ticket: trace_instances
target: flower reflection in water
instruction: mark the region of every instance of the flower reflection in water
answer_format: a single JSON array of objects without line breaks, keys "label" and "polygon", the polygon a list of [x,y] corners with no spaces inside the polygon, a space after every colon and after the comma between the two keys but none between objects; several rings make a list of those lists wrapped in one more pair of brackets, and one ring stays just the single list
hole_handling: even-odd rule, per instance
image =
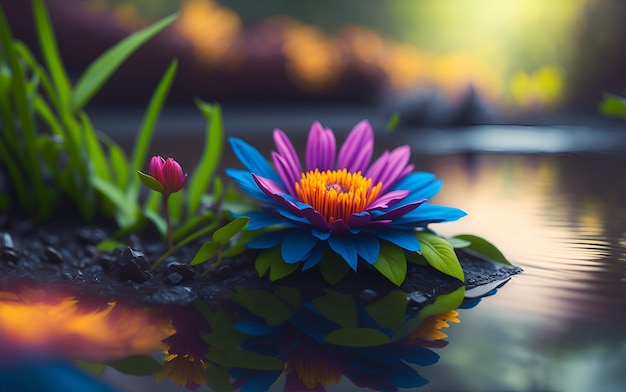
[{"label": "flower reflection in water", "polygon": [[43,289],[24,289],[17,292],[7,291],[0,291],[0,339],[2,343],[0,354],[0,361],[14,361],[22,356],[35,355],[40,358],[47,357],[94,361],[141,353],[150,353],[159,347],[159,342],[166,334],[163,328],[167,320],[162,314],[114,302],[78,300],[75,296]]}]

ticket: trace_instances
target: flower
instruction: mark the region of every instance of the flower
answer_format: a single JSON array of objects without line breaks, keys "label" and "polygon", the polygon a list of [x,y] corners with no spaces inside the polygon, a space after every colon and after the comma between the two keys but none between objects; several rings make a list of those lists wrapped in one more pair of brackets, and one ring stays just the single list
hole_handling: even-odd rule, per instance
[{"label": "flower", "polygon": [[421,251],[421,246],[415,234],[417,229],[423,229],[430,223],[452,221],[466,215],[463,211],[450,207],[433,205],[428,202],[441,188],[442,182],[431,173],[413,171],[414,166],[409,164],[410,148],[405,145],[384,153],[370,164],[373,153],[374,141],[372,126],[364,119],[353,128],[336,155],[336,140],[332,130],[314,121],[308,136],[304,169],[292,143],[282,130],[277,129],[272,133],[277,150],[271,153],[274,169],[258,150],[238,138],[231,138],[230,142],[235,154],[247,170],[227,169],[227,174],[234,179],[245,192],[262,203],[263,210],[245,214],[251,218],[246,230],[256,230],[279,224],[283,229],[263,233],[248,244],[249,248],[266,249],[280,246],[280,255],[286,264],[303,263],[302,270],[315,266],[329,250],[341,256],[352,270],[356,271],[359,257],[372,265],[377,262],[383,244],[390,243],[407,251]]},{"label": "flower", "polygon": [[171,158],[167,158],[166,160],[160,156],[153,156],[150,161],[148,175],[156,181],[157,185],[153,182],[149,183],[145,181],[146,176],[141,176],[145,183],[152,189],[162,193],[166,196],[179,191],[183,188],[187,178],[187,174],[183,172],[182,168],[178,162]]}]

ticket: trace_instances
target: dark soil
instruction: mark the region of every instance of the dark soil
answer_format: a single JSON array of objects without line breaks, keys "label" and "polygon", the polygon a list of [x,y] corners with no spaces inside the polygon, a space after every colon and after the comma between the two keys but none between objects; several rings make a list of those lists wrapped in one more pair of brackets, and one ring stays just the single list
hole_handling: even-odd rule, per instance
[{"label": "dark soil", "polygon": [[[197,242],[184,247],[167,259],[154,271],[150,271],[150,265],[165,252],[165,245],[161,239],[153,235],[142,237],[132,235],[121,239],[126,246],[110,251],[98,251],[94,245],[112,234],[115,227],[106,225],[88,226],[76,221],[55,221],[44,224],[36,224],[30,220],[4,217],[0,218],[0,289],[30,287],[56,287],[69,290],[79,296],[95,296],[108,301],[121,301],[137,304],[187,304],[198,299],[219,301],[230,296],[237,286],[271,289],[280,285],[297,287],[303,291],[317,291],[322,287],[328,286],[316,269],[294,274],[277,282],[270,282],[267,277],[259,277],[254,267],[255,252],[248,251],[234,258],[225,260],[220,267],[205,276],[199,277],[212,262],[193,267],[188,265],[203,242]],[[409,263],[406,280],[399,289],[408,293],[411,301],[420,306],[430,302],[438,295],[451,292],[461,287],[462,283],[429,267]],[[363,301],[369,302],[397,288],[368,265],[360,264],[358,275],[351,273],[333,288],[338,291],[351,294]],[[520,268],[498,264],[461,252],[459,256],[465,273],[467,289],[491,283],[504,283],[513,275],[521,272]]]}]

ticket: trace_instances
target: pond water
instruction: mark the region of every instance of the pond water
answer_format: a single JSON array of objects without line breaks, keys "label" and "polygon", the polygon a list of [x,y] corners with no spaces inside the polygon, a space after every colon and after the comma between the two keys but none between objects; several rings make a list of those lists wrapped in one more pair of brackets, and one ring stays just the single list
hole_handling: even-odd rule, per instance
[{"label": "pond water", "polygon": [[[449,293],[429,308],[402,307],[392,295],[385,302],[371,301],[363,305],[344,296],[325,292],[307,299],[286,289],[267,294],[242,290],[232,309],[200,305],[179,318],[175,309],[165,316],[158,310],[147,311],[101,304],[90,310],[90,318],[104,317],[105,312],[116,317],[110,326],[118,328],[110,340],[88,338],[83,346],[70,349],[71,354],[86,360],[99,357],[97,351],[127,355],[133,352],[152,353],[154,358],[163,360],[160,350],[204,350],[210,322],[213,334],[208,339],[214,348],[235,344],[255,353],[231,359],[237,366],[254,368],[254,380],[277,377],[276,363],[263,356],[280,357],[279,351],[289,349],[289,342],[298,342],[304,358],[322,356],[307,370],[293,361],[290,367],[331,379],[340,377],[322,364],[341,363],[354,380],[343,377],[339,383],[329,386],[328,391],[362,390],[356,385],[384,385],[386,374],[391,382],[381,390],[404,385],[406,375],[395,374],[409,363],[429,382],[418,390],[429,391],[621,391],[626,383],[626,334],[622,323],[626,321],[626,183],[623,179],[626,163],[623,133],[613,139],[571,143],[546,150],[554,139],[534,128],[534,141],[526,140],[533,149],[502,146],[480,149],[457,145],[428,155],[436,133],[421,139],[414,134],[383,135],[383,145],[412,144],[415,168],[436,173],[446,183],[433,202],[463,208],[469,215],[457,222],[432,226],[442,235],[469,233],[491,240],[513,263],[525,270],[498,289],[480,301],[466,299],[456,314],[448,312],[458,307],[463,293]],[[357,318],[359,327],[368,326],[367,331],[345,331],[334,336],[340,346],[359,346],[354,336],[368,336],[362,340],[383,338],[374,329],[389,337],[409,336],[409,340],[399,339],[394,352],[358,347],[350,347],[330,352],[316,346],[321,338],[341,327],[352,327],[349,314]],[[185,390],[169,379],[157,383],[154,376],[128,376],[106,367],[101,380],[122,391],[155,391]],[[426,316],[440,315],[430,321],[449,322],[421,330],[424,335],[412,333]],[[240,370],[229,374],[245,385],[252,373]],[[284,378],[270,389],[283,391]],[[484,137],[485,129],[475,129],[474,137]],[[454,140],[454,131],[447,131],[446,140]],[[225,375],[218,370],[213,375],[217,381]],[[159,343],[175,331],[179,336]],[[441,357],[433,365],[432,352]],[[66,304],[60,307],[68,311],[72,305]],[[233,322],[238,323],[238,332],[233,329]],[[336,322],[329,328],[328,318]],[[248,332],[243,342],[241,331]]]}]

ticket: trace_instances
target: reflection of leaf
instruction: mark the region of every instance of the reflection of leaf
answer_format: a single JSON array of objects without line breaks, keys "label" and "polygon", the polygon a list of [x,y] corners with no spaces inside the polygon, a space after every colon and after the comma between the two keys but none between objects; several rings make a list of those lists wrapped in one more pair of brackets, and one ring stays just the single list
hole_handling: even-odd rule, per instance
[{"label": "reflection of leaf", "polygon": [[390,339],[382,332],[376,329],[370,328],[340,328],[328,334],[323,339],[328,343],[336,345],[352,347],[368,347],[381,345],[390,343]]},{"label": "reflection of leaf", "polygon": [[292,314],[292,312],[279,298],[274,295],[261,290],[254,290],[240,286],[237,288],[236,299],[252,313],[265,319],[269,325],[277,325],[290,318]]},{"label": "reflection of leaf", "polygon": [[294,311],[298,310],[301,306],[300,293],[296,288],[284,287],[278,287],[274,292],[274,294],[290,307],[291,310]]},{"label": "reflection of leaf", "polygon": [[393,338],[394,340],[402,338],[414,331],[421,323],[424,318],[436,314],[440,314],[458,308],[463,300],[466,288],[462,287],[451,293],[438,296],[433,303],[427,305],[414,317],[408,320],[399,328],[394,333]]},{"label": "reflection of leaf", "polygon": [[512,265],[511,264],[502,253],[498,250],[496,246],[484,239],[480,237],[468,234],[464,234],[453,237],[455,238],[471,242],[470,245],[466,248],[477,253],[493,261],[508,265]]},{"label": "reflection of leaf", "polygon": [[404,251],[399,247],[389,243],[381,243],[380,253],[377,259],[373,265],[379,272],[389,280],[398,286],[402,284],[406,276],[407,266]]},{"label": "reflection of leaf", "polygon": [[230,380],[230,376],[227,368],[223,366],[211,366],[211,365],[206,368],[207,384],[212,390],[217,391],[221,391],[228,392],[233,390]]},{"label": "reflection of leaf", "polygon": [[421,231],[416,233],[416,236],[422,246],[422,255],[432,267],[445,274],[456,278],[464,282],[464,273],[452,246],[444,239],[436,235]]},{"label": "reflection of leaf", "polygon": [[218,351],[209,352],[206,356],[207,359],[222,366],[247,369],[264,370],[282,370],[283,368],[282,364],[274,357],[263,355],[253,351],[232,349],[232,350],[216,352]]},{"label": "reflection of leaf", "polygon": [[319,263],[319,267],[320,271],[326,282],[332,285],[336,284],[343,279],[348,272],[349,272],[350,268],[340,256],[333,252],[327,252],[322,258]]},{"label": "reflection of leaf", "polygon": [[325,317],[343,327],[356,327],[357,323],[357,310],[354,301],[348,296],[331,290],[327,290],[327,295],[316,298],[313,303],[317,310],[321,312]]},{"label": "reflection of leaf", "polygon": [[400,291],[396,291],[390,293],[383,298],[371,304],[367,305],[366,309],[368,313],[380,327],[394,329],[401,325],[404,320],[407,304],[407,294]]},{"label": "reflection of leaf", "polygon": [[133,375],[150,375],[155,374],[161,370],[162,368],[161,364],[152,358],[146,355],[134,355],[123,358],[105,362],[103,363],[117,370],[122,373]]},{"label": "reflection of leaf", "polygon": [[465,287],[461,287],[454,292],[438,296],[433,303],[425,306],[421,313],[422,316],[425,317],[432,315],[439,314],[455,309],[459,307],[463,301],[465,293]]}]

